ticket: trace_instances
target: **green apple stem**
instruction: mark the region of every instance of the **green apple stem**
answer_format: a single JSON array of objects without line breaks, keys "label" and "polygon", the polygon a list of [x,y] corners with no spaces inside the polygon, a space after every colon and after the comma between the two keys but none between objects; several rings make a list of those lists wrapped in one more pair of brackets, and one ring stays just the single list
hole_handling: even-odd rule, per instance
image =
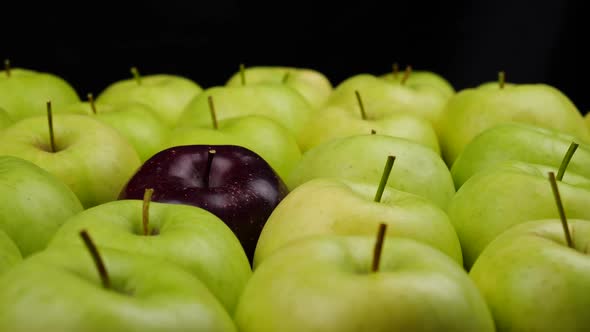
[{"label": "green apple stem", "polygon": [[411,65],[407,65],[405,70],[404,73],[403,77],[402,77],[400,82],[403,86],[409,78],[412,72],[412,67]]},{"label": "green apple stem", "polygon": [[216,153],[216,150],[212,149],[211,149],[209,150],[208,151],[208,156],[204,179],[204,184],[205,188],[208,188],[209,186],[209,181],[210,173],[212,165],[213,159]]},{"label": "green apple stem", "polygon": [[375,202],[380,202],[386,186],[388,180],[395,160],[395,156],[389,155],[387,158],[383,173],[376,193],[374,199]]},{"label": "green apple stem", "polygon": [[556,178],[558,181],[562,181],[563,177],[568,166],[573,156],[579,145],[578,143],[574,142],[572,142],[563,158],[559,168],[558,171]]},{"label": "green apple stem", "polygon": [[574,244],[570,232],[568,225],[567,219],[565,214],[565,210],[563,206],[558,187],[557,181],[555,177],[555,172],[549,172],[549,181],[550,181],[554,197],[556,202],[559,215],[561,220],[567,245],[571,248],[574,248]]},{"label": "green apple stem", "polygon": [[142,84],[142,78],[137,67],[133,66],[130,70],[137,84],[140,85]]},{"label": "green apple stem", "polygon": [[360,111],[362,120],[366,120],[367,118],[366,112],[364,106],[361,96],[358,90],[355,90],[356,99],[359,106]]},{"label": "green apple stem", "polygon": [[88,101],[90,105],[91,109],[93,113],[93,114],[97,114],[97,111],[96,107],[95,100],[92,93],[88,93],[87,96]]},{"label": "green apple stem", "polygon": [[100,255],[96,246],[86,230],[80,231],[80,235],[87,248],[91,255],[99,274],[100,279],[102,284],[105,289],[110,289],[111,287],[110,279],[104,263]]},{"label": "green apple stem", "polygon": [[379,269],[381,257],[387,226],[388,225],[384,223],[380,223],[379,226],[376,240],[373,253],[373,256],[371,268],[371,272],[375,273],[379,271]]},{"label": "green apple stem", "polygon": [[245,65],[242,63],[241,65],[240,63],[239,71],[241,83],[242,86],[246,85],[245,69]]},{"label": "green apple stem", "polygon": [[56,153],[56,148],[54,134],[53,119],[51,101],[47,101],[47,114],[49,133],[50,148],[50,152]]},{"label": "green apple stem", "polygon": [[212,121],[213,128],[216,130],[218,129],[218,123],[216,115],[216,111],[214,103],[213,98],[212,96],[208,96],[208,103],[211,117]]},{"label": "green apple stem", "polygon": [[505,85],[506,80],[505,75],[505,71],[499,71],[498,76],[498,80],[500,89],[503,89]]},{"label": "green apple stem", "polygon": [[4,60],[4,65],[6,76],[9,77],[11,76],[11,66],[9,58]]},{"label": "green apple stem", "polygon": [[394,80],[397,80],[399,73],[399,65],[396,61],[392,66],[392,75]]},{"label": "green apple stem", "polygon": [[281,82],[283,83],[281,84],[286,84],[289,79],[291,75],[291,72],[289,71],[287,71],[282,78]]},{"label": "green apple stem", "polygon": [[148,188],[144,190],[143,202],[142,213],[142,217],[143,235],[146,236],[150,234],[149,227],[149,208],[152,197],[154,192],[154,188]]}]

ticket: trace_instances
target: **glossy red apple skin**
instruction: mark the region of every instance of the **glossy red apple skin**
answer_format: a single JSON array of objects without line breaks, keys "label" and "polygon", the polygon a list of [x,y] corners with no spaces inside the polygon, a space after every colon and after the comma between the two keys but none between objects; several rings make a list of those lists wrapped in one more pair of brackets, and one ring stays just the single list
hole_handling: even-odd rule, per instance
[{"label": "glossy red apple skin", "polygon": [[[186,145],[165,149],[154,155],[141,166],[122,189],[118,199],[142,199],[146,188],[153,188],[152,201],[169,203],[193,205],[210,211],[226,223],[237,236],[251,262],[260,233],[266,221],[276,206],[288,193],[287,186],[267,162],[256,153],[243,147],[234,145]],[[209,154],[214,150],[208,174],[208,187],[206,182]]]}]

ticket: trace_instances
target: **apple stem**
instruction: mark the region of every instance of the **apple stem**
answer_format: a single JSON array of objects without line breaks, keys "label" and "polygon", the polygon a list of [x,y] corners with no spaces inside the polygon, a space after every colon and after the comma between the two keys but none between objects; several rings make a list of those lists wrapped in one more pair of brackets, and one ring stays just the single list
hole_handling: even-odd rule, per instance
[{"label": "apple stem", "polygon": [[394,80],[397,80],[399,73],[399,65],[396,61],[392,66],[392,73]]},{"label": "apple stem", "polygon": [[142,78],[137,67],[133,66],[130,70],[137,84],[140,85],[142,84]]},{"label": "apple stem", "polygon": [[80,235],[87,248],[91,255],[99,274],[102,284],[105,289],[110,289],[111,287],[109,276],[103,261],[100,255],[96,246],[86,230],[81,230]]},{"label": "apple stem", "polygon": [[212,165],[213,159],[216,153],[216,150],[212,149],[211,149],[209,150],[208,151],[208,156],[204,179],[204,184],[205,188],[208,188],[209,186],[209,181],[210,173]]},{"label": "apple stem", "polygon": [[387,159],[377,191],[374,198],[374,202],[380,202],[385,189],[386,184],[388,180],[395,160],[395,156],[389,155]]},{"label": "apple stem", "polygon": [[286,84],[290,77],[291,73],[290,71],[287,71],[282,78],[282,84]]},{"label": "apple stem", "polygon": [[87,96],[88,101],[90,105],[91,109],[93,113],[93,114],[97,114],[97,111],[94,98],[92,93],[88,93]]},{"label": "apple stem", "polygon": [[371,130],[371,135],[375,135],[376,134],[376,130],[372,129]]},{"label": "apple stem", "polygon": [[149,208],[152,197],[154,192],[154,188],[148,188],[144,190],[143,202],[142,213],[142,217],[143,235],[146,236],[150,234],[149,227]]},{"label": "apple stem", "polygon": [[569,248],[574,248],[574,244],[572,239],[568,225],[567,219],[565,214],[565,210],[563,206],[559,191],[557,181],[555,177],[555,172],[549,172],[549,179],[557,206],[558,211],[563,228],[566,241]]},{"label": "apple stem", "polygon": [[387,227],[387,224],[384,223],[380,223],[379,226],[376,240],[374,248],[373,255],[371,270],[372,273],[378,272],[380,263],[383,245]]},{"label": "apple stem", "polygon": [[403,77],[402,77],[400,82],[403,86],[409,78],[411,74],[412,70],[412,66],[411,65],[407,65],[405,70],[404,73]]},{"label": "apple stem", "polygon": [[568,166],[573,156],[579,145],[578,143],[574,142],[572,142],[569,147],[560,165],[556,178],[558,181],[562,181],[563,177]]},{"label": "apple stem", "polygon": [[367,118],[366,113],[362,99],[360,94],[358,90],[355,90],[356,99],[359,106],[360,111],[362,120],[366,120]]},{"label": "apple stem", "polygon": [[212,121],[213,128],[216,130],[218,129],[218,123],[216,115],[215,105],[214,104],[213,98],[212,96],[208,96],[208,103],[211,117]]},{"label": "apple stem", "polygon": [[245,69],[245,65],[242,63],[241,65],[240,63],[239,71],[241,83],[242,86],[246,85]]},{"label": "apple stem", "polygon": [[498,76],[499,85],[500,89],[504,89],[505,83],[506,82],[505,71],[499,71]]},{"label": "apple stem", "polygon": [[54,153],[56,152],[56,148],[54,134],[53,121],[52,110],[51,101],[47,101],[47,115],[49,132],[50,150]]},{"label": "apple stem", "polygon": [[9,77],[11,76],[11,66],[9,58],[4,60],[4,65],[6,76]]}]

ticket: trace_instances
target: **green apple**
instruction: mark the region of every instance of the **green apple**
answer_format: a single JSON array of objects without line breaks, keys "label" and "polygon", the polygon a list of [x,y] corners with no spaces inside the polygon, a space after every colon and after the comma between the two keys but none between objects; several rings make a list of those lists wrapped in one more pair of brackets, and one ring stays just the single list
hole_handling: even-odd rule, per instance
[{"label": "green apple", "polygon": [[[70,114],[56,114],[51,117],[53,125],[53,136],[48,126],[48,117],[42,116],[30,117],[19,121],[0,132],[0,155],[11,155],[31,161],[54,175],[70,187],[77,196],[82,204],[86,208],[116,199],[122,187],[140,165],[140,159],[132,145],[113,128],[93,118],[84,115]],[[52,149],[52,140],[56,145]]]},{"label": "green apple", "polygon": [[345,107],[349,112],[358,113],[357,102],[354,91],[358,91],[362,94],[366,109],[371,111],[375,118],[381,117],[388,114],[400,112],[408,112],[424,118],[431,122],[434,128],[437,129],[438,122],[446,103],[449,98],[437,88],[435,88],[425,85],[406,86],[405,84],[394,84],[377,76],[369,74],[357,74],[346,79],[336,86],[330,97],[326,102],[326,105]]},{"label": "green apple", "polygon": [[[465,266],[469,269],[486,246],[497,236],[511,227],[530,220],[554,218],[558,217],[551,189],[546,174],[550,171],[557,172],[557,168],[548,166],[516,161],[505,161],[492,168],[481,171],[470,178],[458,189],[449,206],[448,214],[456,230],[461,242]],[[590,179],[574,173],[568,170],[560,183],[561,196],[567,209],[567,215],[573,218],[590,219]]]},{"label": "green apple", "polygon": [[18,248],[14,242],[9,238],[7,234],[0,229],[0,275],[22,261],[22,256]]},{"label": "green apple", "polygon": [[[478,171],[493,167],[500,162],[508,160],[515,160],[538,164],[543,164],[557,168],[560,167],[563,157],[571,143],[578,139],[574,136],[558,131],[524,123],[504,123],[486,129],[467,144],[450,169],[457,189],[467,180]],[[578,144],[577,152],[568,165],[568,170],[590,178],[590,144]]]},{"label": "green apple", "polygon": [[411,87],[429,86],[439,90],[442,93],[449,98],[456,93],[456,91],[452,84],[445,78],[441,75],[432,71],[426,70],[415,70],[410,66],[406,67],[406,72],[401,73],[395,64],[394,64],[392,72],[380,75],[379,77],[396,84],[404,84]]},{"label": "green apple", "polygon": [[211,127],[211,121],[209,101],[211,97],[215,102],[217,120],[221,120],[248,115],[259,115],[266,116],[282,124],[299,141],[299,136],[313,111],[309,103],[293,88],[281,84],[271,83],[260,83],[255,85],[237,86],[217,86],[209,88],[191,100],[180,117],[178,127],[188,126],[193,127]]},{"label": "green apple", "polygon": [[3,108],[8,114],[9,118],[15,121],[32,116],[44,115],[46,110],[45,106],[47,101],[51,101],[56,109],[60,109],[66,105],[80,101],[78,94],[71,84],[56,74],[21,68],[11,68],[8,64],[4,70],[0,72],[0,108]]},{"label": "green apple", "polygon": [[178,75],[166,74],[155,74],[140,76],[136,69],[132,67],[135,77],[116,81],[107,86],[97,97],[97,103],[101,103],[114,105],[121,104],[126,104],[130,102],[138,102],[143,103],[151,107],[167,127],[173,127],[176,123],[180,115],[184,108],[191,99],[202,92],[200,85],[189,78]]},{"label": "green apple", "polygon": [[82,205],[76,196],[69,187],[52,174],[29,161],[17,157],[1,155],[0,160],[0,232],[4,231],[16,245],[22,255],[26,257],[45,248],[50,239],[67,218],[82,211]]},{"label": "green apple", "polygon": [[509,331],[585,331],[590,325],[590,317],[586,311],[590,304],[590,260],[588,256],[590,233],[590,220],[568,220],[574,245],[573,249],[567,246],[563,228],[559,219],[529,221],[513,227],[500,235],[485,248],[471,269],[470,275],[485,298],[493,314],[498,332]]},{"label": "green apple", "polygon": [[118,200],[88,209],[68,219],[57,232],[48,246],[49,250],[69,245],[81,244],[78,233],[84,229],[89,231],[98,247],[113,248],[136,254],[140,254],[169,261],[181,266],[199,278],[219,300],[230,313],[234,310],[237,300],[251,273],[250,264],[238,239],[226,224],[210,212],[194,206],[153,202],[147,207],[147,215],[142,215],[144,203],[140,200]]},{"label": "green apple", "polygon": [[320,108],[330,95],[332,91],[333,87],[331,82],[325,75],[318,71],[310,68],[304,68],[284,66],[252,66],[244,68],[230,76],[225,85],[230,86],[248,85],[262,83],[282,83],[293,88],[301,94],[309,103],[314,108]]},{"label": "green apple", "polygon": [[247,115],[240,117],[230,118],[217,122],[216,128],[192,127],[180,127],[172,130],[164,141],[163,149],[176,146],[200,144],[215,145],[238,145],[253,151],[262,157],[277,173],[283,179],[287,178],[295,164],[301,159],[301,151],[294,136],[280,123],[267,117],[258,115]]},{"label": "green apple", "polygon": [[14,122],[12,120],[9,116],[7,112],[1,108],[0,109],[0,130],[1,130],[6,127],[7,127]]},{"label": "green apple", "polygon": [[[297,241],[277,251],[256,268],[240,299],[235,317],[239,330],[243,332],[275,331],[290,332],[294,331],[325,332],[370,331],[374,332],[405,331],[421,332],[430,331],[494,331],[494,324],[489,310],[483,298],[465,271],[446,255],[431,247],[410,239],[388,237],[383,243],[379,252],[373,236],[347,236],[326,235],[311,237]],[[374,256],[380,256],[377,265]]]},{"label": "green apple", "polygon": [[330,177],[346,179],[373,184],[379,183],[383,168],[383,160],[389,155],[394,155],[396,159],[388,185],[393,188],[421,196],[429,200],[439,207],[446,211],[449,203],[455,192],[453,180],[449,170],[441,157],[431,149],[420,144],[401,138],[378,134],[356,135],[327,141],[305,152],[300,160],[295,166],[286,182],[289,188],[293,189],[311,179],[321,177]]},{"label": "green apple", "polygon": [[445,253],[462,267],[462,257],[460,244],[456,233],[446,213],[437,206],[422,197],[390,188],[386,188],[380,201],[373,201],[377,190],[377,184],[373,185],[338,179],[318,178],[309,181],[296,188],[285,197],[273,211],[262,230],[255,252],[254,263],[255,267],[275,252],[286,245],[300,239],[321,234],[356,235],[369,235],[374,233],[379,223],[387,223],[390,230],[388,236],[411,238],[431,246]]},{"label": "green apple", "polygon": [[498,84],[487,83],[483,86],[461,90],[449,99],[440,122],[439,135],[443,157],[449,166],[453,164],[466,145],[475,137],[486,129],[501,123],[511,122],[526,123],[546,128],[551,128],[573,136],[581,143],[590,143],[590,132],[584,123],[582,115],[573,103],[563,92],[552,86],[545,84],[507,84],[502,87]]},{"label": "green apple", "polygon": [[86,102],[81,102],[73,104],[66,108],[65,112],[90,115],[102,122],[114,128],[124,137],[128,140],[138,153],[141,162],[144,162],[156,153],[160,151],[170,130],[159,118],[155,111],[150,107],[145,104],[134,102],[124,103],[122,102],[115,105],[111,105],[102,103],[95,103],[90,100]]},{"label": "green apple", "polygon": [[355,114],[347,111],[339,106],[329,106],[319,110],[312,115],[300,137],[302,151],[306,151],[328,140],[362,134],[370,133],[372,130],[380,134],[404,138],[425,145],[440,155],[440,149],[437,135],[431,123],[427,120],[414,114],[399,112],[375,117],[367,110],[361,113]]},{"label": "green apple", "polygon": [[227,312],[200,280],[183,269],[165,260],[131,254],[107,248],[99,248],[98,253],[100,261],[106,272],[100,274],[108,277],[106,285],[93,263],[92,255],[83,248],[77,246],[42,252],[32,256],[0,276],[0,284],[10,287],[0,287],[0,331],[35,332],[49,331],[72,332],[96,332],[101,331],[126,332],[211,331],[236,331],[235,325]]}]

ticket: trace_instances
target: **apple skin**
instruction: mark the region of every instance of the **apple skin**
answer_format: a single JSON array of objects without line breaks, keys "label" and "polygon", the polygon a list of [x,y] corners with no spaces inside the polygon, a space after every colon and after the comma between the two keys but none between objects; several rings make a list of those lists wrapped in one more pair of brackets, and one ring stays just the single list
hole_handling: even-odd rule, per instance
[{"label": "apple skin", "polygon": [[83,207],[79,200],[69,187],[52,174],[29,161],[11,156],[0,156],[0,232],[4,231],[17,246],[21,254],[25,257],[44,249],[54,234],[67,218],[82,211]]},{"label": "apple skin", "polygon": [[[468,143],[451,168],[451,173],[455,181],[456,188],[460,187],[464,182],[474,174],[482,170],[493,167],[498,163],[509,160],[513,160],[546,165],[558,169],[571,143],[578,141],[575,137],[555,130],[522,123],[503,123],[485,130]],[[579,145],[573,157],[568,165],[568,171],[590,178],[590,145],[579,143]]]},{"label": "apple skin", "polygon": [[388,237],[407,237],[434,247],[451,257],[459,266],[463,266],[461,248],[458,237],[446,213],[434,204],[419,196],[386,187],[380,202],[373,202],[377,186],[350,181],[324,178],[315,178],[301,185],[287,195],[278,205],[267,220],[257,244],[254,263],[254,269],[269,256],[289,243],[307,237],[323,234],[354,235],[373,235],[381,222],[389,225]]},{"label": "apple skin", "polygon": [[180,117],[177,126],[202,127],[211,128],[211,119],[209,103],[209,96],[213,99],[215,106],[217,119],[220,120],[248,115],[259,115],[266,116],[280,123],[294,135],[299,143],[299,136],[314,110],[304,97],[291,87],[281,84],[263,83],[253,85],[239,86],[215,86],[205,90],[190,101]]},{"label": "apple skin", "polygon": [[396,156],[395,162],[387,186],[427,198],[445,211],[451,199],[455,193],[454,183],[449,170],[440,156],[430,149],[422,145],[405,139],[378,134],[368,135],[356,135],[327,141],[305,152],[299,162],[295,167],[286,181],[288,188],[292,190],[307,181],[319,177],[333,177],[353,180],[377,185],[380,181],[384,165],[388,155]]},{"label": "apple skin", "polygon": [[30,161],[54,175],[70,187],[85,208],[95,206],[109,201],[116,200],[121,188],[141,163],[138,155],[132,145],[113,128],[87,116],[74,114],[53,114],[53,122],[57,152],[50,152],[49,133],[46,116],[31,117],[18,122],[0,132],[0,155],[10,155],[22,158]]},{"label": "apple skin", "polygon": [[14,242],[9,238],[7,234],[0,229],[0,275],[14,266],[18,264],[22,261],[22,256],[18,248]]},{"label": "apple skin", "polygon": [[276,121],[264,116],[257,115],[241,116],[218,121],[218,129],[198,127],[181,127],[170,131],[160,150],[183,145],[239,145],[255,152],[268,162],[282,179],[287,178],[294,166],[301,158],[302,153],[294,136],[282,125]]},{"label": "apple skin", "polygon": [[446,255],[431,247],[409,239],[399,238],[387,238],[383,244],[379,270],[375,273],[370,272],[375,241],[374,236],[338,236],[333,235],[306,238],[285,247],[273,254],[255,270],[240,299],[234,318],[241,332],[276,331],[289,332],[294,331],[323,332],[382,331],[494,331],[494,324],[489,310],[483,298],[465,271]]},{"label": "apple skin", "polygon": [[75,246],[45,251],[32,256],[4,274],[0,276],[0,283],[11,287],[0,287],[0,331],[35,332],[49,331],[72,332],[87,332],[110,331],[114,332],[215,331],[237,331],[229,315],[201,281],[180,267],[161,259],[130,254],[112,249],[98,248],[110,277],[113,288],[109,290],[102,288],[97,271],[90,255],[86,249]]},{"label": "apple skin", "polygon": [[585,310],[590,306],[590,260],[588,253],[590,234],[590,220],[568,220],[571,235],[575,244],[575,249],[569,248],[565,242],[563,227],[559,219],[530,221],[516,226],[503,233],[487,246],[473,266],[470,275],[486,299],[494,317],[498,332],[509,331],[585,331],[590,325],[590,318]]},{"label": "apple skin", "polygon": [[439,135],[443,156],[448,165],[451,166],[464,148],[473,138],[488,128],[501,123],[511,122],[526,123],[546,128],[551,128],[566,133],[575,137],[582,143],[590,143],[590,132],[583,122],[581,114],[571,100],[558,89],[547,84],[508,84],[501,90],[497,84],[488,83],[480,87],[461,90],[449,100],[441,117]]},{"label": "apple skin", "polygon": [[7,112],[1,108],[0,109],[0,131],[4,128],[10,126],[13,122],[11,118],[9,117],[8,112]]},{"label": "apple skin", "polygon": [[456,93],[456,91],[452,84],[445,78],[439,74],[428,70],[412,70],[406,81],[403,83],[401,81],[405,74],[403,71],[394,76],[393,73],[388,73],[380,75],[379,77],[389,82],[396,84],[403,84],[408,86],[409,87],[415,87],[428,86],[439,90],[444,95],[449,98]]},{"label": "apple skin", "polygon": [[[244,147],[233,145],[187,145],[166,149],[156,154],[142,165],[123,187],[118,199],[142,199],[146,188],[153,188],[152,201],[157,202],[192,205],[206,209],[224,221],[239,239],[249,260],[252,261],[256,244],[262,229],[272,211],[288,193],[286,185],[267,162],[254,152]],[[209,186],[205,184],[207,160],[210,149],[216,151],[211,164],[211,168],[208,176]]]},{"label": "apple skin", "polygon": [[[333,89],[332,83],[325,75],[318,71],[310,68],[304,68],[284,66],[253,66],[244,68],[245,81],[246,85],[265,83],[281,83],[291,87],[301,94],[309,103],[315,109],[321,107],[331,94]],[[238,70],[227,81],[225,86],[238,86],[242,85],[241,74]],[[282,82],[287,74],[289,75],[286,82]]]},{"label": "apple skin", "polygon": [[169,74],[153,74],[142,76],[140,84],[133,78],[119,80],[112,83],[103,90],[96,98],[96,103],[101,103],[114,105],[135,102],[146,104],[154,110],[165,125],[170,128],[174,127],[180,115],[189,101],[195,96],[199,94],[203,91],[202,87],[197,83],[190,79],[182,76]]},{"label": "apple skin", "polygon": [[404,138],[414,142],[422,144],[430,148],[435,152],[440,155],[440,149],[437,135],[431,123],[427,120],[421,117],[408,113],[397,112],[392,114],[384,115],[374,118],[369,114],[367,119],[362,119],[360,113],[356,114],[346,111],[341,107],[331,106],[319,110],[307,123],[306,127],[300,136],[301,148],[304,152],[324,142],[332,139],[365,134],[370,133],[372,129],[377,133],[397,137]]},{"label": "apple skin", "polygon": [[[486,246],[496,237],[511,227],[530,220],[554,218],[559,218],[558,213],[548,177],[548,171],[557,172],[556,168],[547,166],[514,161],[507,161],[491,169],[479,172],[466,181],[453,198],[449,207],[448,214],[458,234],[462,247],[465,266],[469,270]],[[559,186],[560,193],[565,207],[567,216],[573,218],[590,219],[590,179],[583,177],[567,170]]]},{"label": "apple skin", "polygon": [[166,260],[182,267],[200,279],[220,301],[230,313],[234,310],[239,296],[251,273],[250,265],[240,243],[231,230],[218,218],[206,210],[192,206],[151,202],[149,208],[149,230],[155,230],[157,235],[143,236],[142,221],[142,212],[143,200],[120,200],[103,204],[86,210],[68,219],[55,234],[48,246],[49,249],[62,247],[66,245],[82,245],[78,233],[84,229],[88,230],[97,245],[104,248],[112,248],[128,252]]},{"label": "apple skin", "polygon": [[46,103],[50,101],[55,109],[60,109],[72,103],[79,102],[80,98],[72,85],[62,78],[52,73],[43,72],[22,68],[11,68],[9,77],[5,71],[0,71],[0,107],[5,110],[13,121],[17,121],[27,117],[43,115],[46,114]]}]

